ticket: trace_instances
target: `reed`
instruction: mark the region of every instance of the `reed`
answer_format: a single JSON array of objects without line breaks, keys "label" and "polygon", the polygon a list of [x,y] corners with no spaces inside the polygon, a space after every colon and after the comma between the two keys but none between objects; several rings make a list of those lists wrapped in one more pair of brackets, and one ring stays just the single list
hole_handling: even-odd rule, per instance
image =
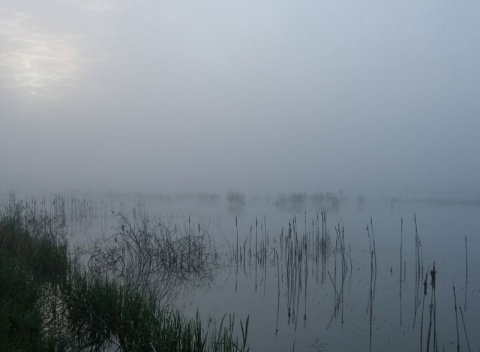
[{"label": "reed", "polygon": [[465,236],[465,289],[464,306],[464,310],[466,310],[467,305],[467,301],[468,283],[468,253],[467,236]]},{"label": "reed", "polygon": [[281,293],[280,288],[280,265],[278,259],[278,252],[275,253],[277,260],[277,305],[276,324],[275,335],[279,334],[278,333],[279,328],[279,322],[280,302],[280,297]]},{"label": "reed", "polygon": [[437,327],[437,323],[436,318],[437,314],[436,293],[436,276],[437,270],[436,272],[435,262],[434,262],[432,270],[430,271],[431,281],[432,292],[431,305],[433,308],[433,324],[434,328],[433,329],[433,351],[436,352],[438,351]]},{"label": "reed", "polygon": [[455,317],[456,323],[456,327],[457,345],[457,352],[461,351],[460,350],[460,341],[459,332],[458,321],[457,304],[456,294],[455,290],[455,286],[453,286],[454,300]]},{"label": "reed", "polygon": [[236,256],[235,258],[238,266],[239,254],[239,241],[238,224],[238,219],[236,216],[235,220],[236,230],[236,238],[237,242],[236,249]]},{"label": "reed", "polygon": [[400,234],[400,252],[399,273],[399,309],[400,313],[399,316],[400,322],[400,326],[402,326],[402,277],[402,273],[403,253],[403,218],[401,219]]},{"label": "reed", "polygon": [[428,272],[425,277],[424,284],[423,282],[424,288],[424,292],[422,300],[422,310],[421,314],[420,333],[420,351],[423,351],[423,335],[424,317],[425,299],[426,299],[428,287]]},{"label": "reed", "polygon": [[257,273],[258,259],[258,220],[256,217],[255,222],[255,291],[257,291],[258,283],[257,279],[258,271]]},{"label": "reed", "polygon": [[370,228],[367,224],[367,234],[369,242],[370,254],[370,283],[369,296],[367,306],[367,312],[369,316],[369,332],[370,352],[372,349],[373,311],[373,305],[375,297],[376,287],[377,273],[377,269],[376,250],[374,233],[373,228],[373,221],[370,217]]},{"label": "reed", "polygon": [[462,323],[466,340],[468,349],[469,352],[471,351],[470,345],[466,328],[464,319],[463,312],[460,306],[459,308],[461,315]]},{"label": "reed", "polygon": [[424,269],[423,262],[422,246],[418,232],[416,214],[414,214],[415,236],[415,288],[414,309],[414,313],[413,326],[415,326],[417,316],[417,312],[421,302],[420,294],[421,288],[421,281],[423,278]]},{"label": "reed", "polygon": [[[13,200],[0,213],[0,301],[0,351],[19,350],[45,351],[60,350],[103,350],[108,349],[125,350],[178,351],[248,351],[247,341],[248,337],[249,319],[240,322],[241,337],[235,337],[235,316],[224,317],[218,327],[212,318],[205,326],[198,315],[195,319],[186,319],[177,311],[160,303],[154,286],[148,287],[130,285],[115,277],[81,266],[79,262],[72,259],[68,251],[68,245],[60,234],[39,231],[39,220],[28,219],[24,205]],[[183,252],[195,255],[195,241],[191,237],[189,241],[180,241]],[[138,232],[129,232],[125,225],[123,230],[127,238],[138,244],[145,240]],[[147,259],[148,250],[138,247],[144,261],[139,264],[147,267],[151,264]],[[141,228],[145,223],[137,219],[132,221],[130,230]],[[185,258],[185,266],[195,263]],[[29,226],[36,230],[32,233]]]},{"label": "reed", "polygon": [[[277,279],[278,295],[280,295],[280,284],[286,283],[286,300],[288,324],[293,324],[296,330],[298,323],[299,316],[303,316],[304,326],[306,326],[308,310],[307,304],[308,288],[308,282],[311,271],[318,281],[320,268],[320,261],[326,263],[327,252],[329,238],[324,227],[326,217],[322,214],[322,223],[324,241],[321,245],[319,215],[316,216],[317,222],[312,218],[312,223],[311,232],[309,232],[307,214],[304,212],[303,227],[303,233],[299,233],[297,219],[295,216],[288,224],[288,230],[285,234],[283,227],[278,240],[274,239],[275,244],[279,244],[280,248],[271,248],[267,254],[265,251],[265,244],[261,243],[262,248],[258,251],[266,253],[266,260],[259,260],[259,264],[264,271],[266,277],[266,265],[277,266]],[[343,255],[342,267],[347,267],[347,253],[345,245],[342,239],[342,245],[337,244],[337,251]],[[338,312],[338,306],[342,301],[335,298],[334,315]],[[265,243],[270,244],[269,235],[265,236],[266,231],[261,228]],[[342,280],[344,282],[348,270],[343,269]],[[262,283],[265,293],[266,283],[265,279]],[[339,237],[345,238],[340,230]],[[303,309],[303,315],[299,314],[302,307]],[[303,299],[303,307],[299,305]],[[321,269],[326,271],[326,265]],[[264,219],[265,228],[266,223]]]}]

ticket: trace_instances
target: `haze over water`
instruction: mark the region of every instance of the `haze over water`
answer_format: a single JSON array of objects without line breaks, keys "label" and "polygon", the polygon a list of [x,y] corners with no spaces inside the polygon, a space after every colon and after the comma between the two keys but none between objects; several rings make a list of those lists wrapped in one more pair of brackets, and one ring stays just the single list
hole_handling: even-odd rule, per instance
[{"label": "haze over water", "polygon": [[[237,319],[249,319],[248,343],[252,351],[335,351],[339,350],[386,351],[423,350],[428,341],[446,351],[454,351],[458,342],[464,352],[469,344],[475,351],[480,344],[480,336],[475,334],[479,322],[480,302],[479,257],[475,255],[480,247],[479,201],[462,199],[424,199],[356,197],[331,193],[304,194],[294,193],[263,197],[244,197],[239,193],[230,193],[225,197],[212,194],[187,195],[153,194],[146,195],[81,193],[74,195],[49,195],[26,199],[27,212],[32,211],[40,217],[50,216],[51,226],[67,239],[72,253],[88,268],[95,267],[102,247],[108,261],[115,249],[125,251],[121,241],[135,238],[123,226],[133,226],[136,235],[159,240],[166,229],[167,239],[201,239],[208,243],[204,253],[214,260],[210,266],[189,273],[185,282],[180,281],[171,287],[166,284],[172,294],[167,303],[192,319],[199,313],[203,321],[219,321],[234,314]],[[454,303],[461,309],[462,319],[456,326]],[[432,284],[431,273],[435,266],[437,284]],[[188,266],[188,257],[179,262]],[[456,331],[459,325],[461,335],[457,338]],[[157,247],[148,247],[154,254]],[[456,287],[456,299],[451,287]]]},{"label": "haze over water", "polygon": [[[203,287],[193,289],[175,304],[193,317],[198,306],[204,317],[233,313],[250,317],[252,350],[306,349],[319,350],[354,349],[393,350],[400,346],[419,347],[419,327],[428,325],[414,321],[422,286],[414,271],[419,260],[413,218],[418,218],[425,273],[436,263],[440,346],[452,351],[456,343],[451,282],[458,288],[472,347],[477,350],[480,342],[473,332],[478,327],[480,282],[478,273],[480,181],[480,1],[418,1],[384,2],[343,0],[290,2],[282,0],[227,2],[220,1],[76,0],[3,0],[0,6],[0,201],[6,200],[10,192],[44,210],[56,209],[71,246],[88,245],[113,233],[118,224],[111,210],[127,214],[142,203],[151,215],[173,216],[184,225],[212,224],[211,234],[222,260],[222,269]],[[375,273],[376,291],[372,289],[371,221],[378,243],[379,273]],[[308,245],[283,241],[293,221]],[[264,256],[253,252],[252,234],[258,219]],[[232,207],[226,196],[232,191],[245,198],[240,208]],[[399,256],[401,219],[405,220],[403,257]],[[345,228],[345,241],[337,248],[339,228]],[[295,299],[298,326],[289,315]],[[320,232],[322,243],[332,245],[319,256]],[[341,309],[336,304],[341,281],[342,292]],[[328,227],[323,228],[321,212],[325,211]],[[300,257],[298,267],[287,266]]]},{"label": "haze over water", "polygon": [[250,193],[331,190],[354,190],[362,193],[374,190],[457,190],[478,192],[480,171],[479,148],[480,38],[480,4],[476,1],[448,2],[403,1],[399,3],[340,1],[290,3],[286,1],[244,1],[237,3],[179,1],[47,0],[5,0],[0,6],[0,186],[2,191],[56,191],[69,190],[165,192],[225,192],[238,189]]}]

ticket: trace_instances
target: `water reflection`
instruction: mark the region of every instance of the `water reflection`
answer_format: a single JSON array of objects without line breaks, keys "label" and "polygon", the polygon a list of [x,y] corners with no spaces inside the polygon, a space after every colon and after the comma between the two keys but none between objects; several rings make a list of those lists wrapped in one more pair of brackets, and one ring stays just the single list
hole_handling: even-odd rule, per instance
[{"label": "water reflection", "polygon": [[[102,251],[90,253],[106,255],[103,260],[112,259],[112,273],[135,276],[119,263],[135,262],[135,252],[124,256],[121,251],[135,248],[134,238],[141,238],[142,228],[148,228],[143,239],[149,254],[157,252],[150,262],[141,258],[139,267],[152,268],[163,267],[173,282],[181,278],[195,282],[194,264],[210,251],[213,270],[197,276],[206,280],[188,286],[189,305],[180,300],[175,303],[194,315],[198,307],[205,317],[218,311],[250,315],[249,340],[253,350],[279,351],[302,350],[394,350],[437,348],[447,350],[451,343],[466,348],[467,342],[475,350],[480,344],[480,337],[470,333],[479,323],[476,313],[480,307],[478,296],[479,257],[467,258],[468,248],[480,248],[478,207],[449,202],[437,204],[396,200],[390,208],[389,198],[369,199],[359,209],[357,197],[340,196],[337,211],[324,193],[291,198],[303,201],[289,202],[289,196],[249,199],[240,193],[241,205],[236,211],[227,197],[204,198],[183,196],[143,197],[141,202],[129,195],[106,198],[54,196],[29,201],[36,214],[52,213],[58,226],[64,223],[66,231],[75,244],[91,245],[95,239]],[[165,249],[190,250],[198,256],[169,255]],[[159,245],[153,238],[162,232],[173,236]],[[146,226],[140,208],[149,214],[162,214],[161,218],[149,216]],[[130,223],[123,223],[117,213],[126,214]],[[432,285],[432,270],[435,263],[435,291]],[[285,206],[278,207],[277,199],[286,199]],[[452,283],[456,285],[455,301],[452,289]],[[139,274],[143,281],[149,275]]]}]

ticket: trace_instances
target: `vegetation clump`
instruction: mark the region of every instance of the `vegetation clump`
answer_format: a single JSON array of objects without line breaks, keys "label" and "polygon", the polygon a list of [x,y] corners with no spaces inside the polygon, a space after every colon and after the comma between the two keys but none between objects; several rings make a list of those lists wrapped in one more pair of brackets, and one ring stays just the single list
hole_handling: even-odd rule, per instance
[{"label": "vegetation clump", "polygon": [[237,215],[241,214],[244,210],[246,202],[245,195],[242,193],[238,191],[229,191],[226,196],[228,204],[228,209],[229,213]]},{"label": "vegetation clump", "polygon": [[120,283],[124,286],[154,292],[159,300],[166,304],[170,303],[174,299],[178,288],[187,285],[192,286],[213,280],[213,272],[218,266],[217,262],[218,256],[215,247],[205,226],[192,224],[190,218],[182,227],[171,221],[167,222],[159,218],[155,219],[150,217],[141,206],[133,210],[130,217],[120,213],[114,213],[120,223],[114,234],[108,237],[97,240],[86,252],[88,263],[88,268],[99,275],[106,276]]},{"label": "vegetation clump", "polygon": [[[0,212],[0,351],[79,351],[91,350],[136,351],[247,351],[248,317],[245,323],[240,321],[241,337],[234,337],[236,319],[224,317],[218,327],[212,319],[205,325],[197,314],[196,319],[186,319],[179,311],[160,303],[155,286],[129,284],[99,267],[104,261],[97,262],[93,269],[82,265],[70,255],[67,242],[62,233],[54,230],[48,217],[38,218],[12,195],[9,201]],[[200,243],[191,239],[190,243],[185,239],[178,243],[191,251]],[[123,228],[123,245],[128,246],[127,238],[133,234],[127,231],[136,230],[133,224],[130,230]],[[139,241],[133,250],[145,250],[141,257],[146,259],[146,253],[154,247],[143,248]],[[131,266],[135,264],[133,256],[129,258]],[[164,252],[158,251],[157,256],[163,256]]]}]

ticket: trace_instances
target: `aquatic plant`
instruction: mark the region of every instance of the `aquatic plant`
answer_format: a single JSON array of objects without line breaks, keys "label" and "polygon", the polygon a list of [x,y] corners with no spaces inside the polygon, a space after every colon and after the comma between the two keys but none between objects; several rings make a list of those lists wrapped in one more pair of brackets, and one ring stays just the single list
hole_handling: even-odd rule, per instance
[{"label": "aquatic plant", "polygon": [[175,223],[171,219],[163,220],[159,217],[155,218],[149,215],[142,206],[132,209],[131,217],[119,212],[113,214],[118,220],[118,226],[114,234],[97,240],[86,252],[88,261],[88,268],[99,275],[104,275],[121,283],[127,287],[138,287],[150,290],[154,289],[160,300],[167,304],[174,298],[177,287],[184,285],[195,285],[212,279],[212,272],[218,266],[217,261],[218,255],[215,247],[206,228],[200,224],[192,225],[190,217],[183,227]]},{"label": "aquatic plant", "polygon": [[[235,337],[235,317],[223,318],[218,326],[212,318],[204,324],[197,313],[196,319],[187,319],[176,310],[161,303],[154,286],[134,286],[132,281],[123,281],[103,270],[94,270],[83,266],[69,255],[67,241],[54,233],[30,232],[28,228],[32,223],[25,215],[25,206],[13,198],[0,213],[0,300],[0,351],[18,350],[55,351],[109,350],[192,351],[248,351],[247,341],[249,320],[240,321],[241,338]],[[186,254],[184,247],[195,253],[195,243],[179,240],[182,249],[180,253]],[[124,236],[141,242],[142,238],[137,231],[133,234],[124,228]],[[137,230],[133,224],[131,229]]]}]

